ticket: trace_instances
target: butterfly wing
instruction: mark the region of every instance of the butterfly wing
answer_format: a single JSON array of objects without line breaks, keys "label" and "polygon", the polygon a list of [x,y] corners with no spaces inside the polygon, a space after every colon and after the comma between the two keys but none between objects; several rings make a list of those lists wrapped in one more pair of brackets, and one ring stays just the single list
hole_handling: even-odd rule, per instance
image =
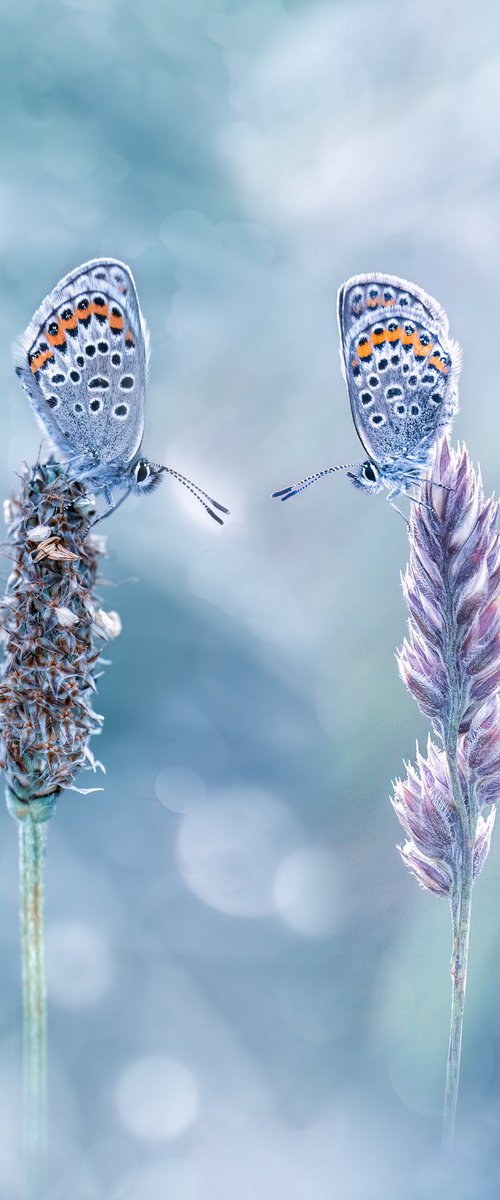
[{"label": "butterfly wing", "polygon": [[45,299],[15,347],[16,371],[40,422],[58,449],[67,456],[99,463],[129,464],[139,448],[144,429],[148,334],[140,309],[133,277],[127,265],[110,258],[102,258],[85,263],[68,274]]},{"label": "butterfly wing", "polygon": [[353,276],[339,289],[338,306],[342,370],[347,386],[355,428],[367,453],[380,465],[410,456],[424,463],[440,431],[449,425],[457,409],[457,381],[460,368],[460,349],[449,335],[448,319],[442,307],[418,286],[394,276],[379,274]]}]

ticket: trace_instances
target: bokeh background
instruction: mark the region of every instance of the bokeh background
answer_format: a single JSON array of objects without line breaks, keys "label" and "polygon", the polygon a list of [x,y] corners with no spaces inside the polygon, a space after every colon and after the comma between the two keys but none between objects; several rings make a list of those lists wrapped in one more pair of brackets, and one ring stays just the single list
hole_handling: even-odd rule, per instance
[{"label": "bokeh background", "polygon": [[[359,453],[339,368],[334,298],[340,281],[359,270],[386,270],[414,279],[442,301],[465,353],[457,434],[481,463],[487,491],[500,488],[498,357],[500,254],[500,8],[496,3],[270,0],[19,0],[2,6],[0,49],[0,268],[1,480],[4,496],[15,489],[20,462],[34,460],[41,438],[12,369],[10,345],[54,283],[78,262],[106,253],[130,263],[153,338],[145,452],[189,475],[232,509],[223,531],[171,480],[148,498],[131,499],[106,524],[109,552],[102,588],[104,606],[119,609],[124,624],[98,695],[106,726],[94,748],[107,767],[104,793],[64,796],[49,832],[47,926],[50,1009],[51,1200],[416,1200],[497,1196],[500,1182],[500,837],[475,892],[456,1166],[440,1164],[438,1146],[448,1028],[450,931],[447,906],[417,889],[395,851],[402,834],[388,802],[390,783],[427,729],[398,679],[394,655],[406,627],[399,577],[407,556],[406,526],[381,499],[359,495],[340,474],[284,506],[269,500],[270,490]],[[18,1197],[20,1020],[16,829],[5,813],[0,844],[0,1196]]]}]

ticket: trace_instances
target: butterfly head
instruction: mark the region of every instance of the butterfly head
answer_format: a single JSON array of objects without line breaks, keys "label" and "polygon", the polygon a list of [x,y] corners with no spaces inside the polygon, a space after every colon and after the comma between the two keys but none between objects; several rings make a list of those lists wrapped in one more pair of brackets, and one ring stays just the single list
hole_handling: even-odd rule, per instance
[{"label": "butterfly head", "polygon": [[165,468],[157,464],[151,462],[147,459],[142,457],[133,463],[128,472],[130,491],[140,494],[151,492],[160,484]]},{"label": "butterfly head", "polygon": [[368,459],[357,468],[355,472],[348,472],[348,476],[356,488],[372,493],[380,492],[384,485],[380,470],[372,460]]}]

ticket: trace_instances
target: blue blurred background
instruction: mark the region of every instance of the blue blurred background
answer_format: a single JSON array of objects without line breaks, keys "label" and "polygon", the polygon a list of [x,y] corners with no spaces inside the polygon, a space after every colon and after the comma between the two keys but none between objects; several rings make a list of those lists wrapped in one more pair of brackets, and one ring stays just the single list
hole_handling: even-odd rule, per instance
[{"label": "blue blurred background", "polygon": [[[406,627],[399,578],[408,554],[405,525],[380,498],[362,497],[339,475],[282,507],[268,493],[321,467],[359,456],[339,366],[334,297],[347,275],[375,268],[413,279],[441,300],[465,352],[457,433],[481,462],[487,491],[499,488],[497,349],[500,264],[500,8],[493,3],[273,0],[16,0],[1,13],[0,365],[3,414],[0,466],[4,496],[15,488],[20,462],[36,457],[40,435],[12,369],[9,346],[60,276],[89,257],[112,254],[131,264],[153,340],[145,453],[186,473],[232,509],[223,531],[171,480],[150,497],[131,499],[101,528],[109,540],[102,589],[104,607],[118,609],[124,624],[98,695],[106,726],[94,749],[108,767],[103,794],[63,797],[49,832],[47,930],[50,1012],[51,1200],[418,1200],[497,1196],[500,1182],[500,918],[498,837],[475,895],[456,1167],[440,1165],[438,1147],[448,1029],[450,930],[446,904],[418,890],[395,851],[402,835],[389,804],[390,783],[427,729],[397,676],[394,654]],[[3,988],[0,1006],[0,1196],[18,1197],[20,1020],[16,830],[5,813],[0,853],[0,927]]]}]

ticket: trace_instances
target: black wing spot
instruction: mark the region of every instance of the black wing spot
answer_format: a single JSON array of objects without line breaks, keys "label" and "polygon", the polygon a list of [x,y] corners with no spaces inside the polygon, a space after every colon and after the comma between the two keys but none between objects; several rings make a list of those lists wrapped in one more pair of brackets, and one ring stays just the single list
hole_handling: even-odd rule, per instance
[{"label": "black wing spot", "polygon": [[120,381],[120,388],[124,390],[128,390],[134,387],[134,377],[130,375],[124,375]]},{"label": "black wing spot", "polygon": [[79,413],[83,412],[83,406],[80,402],[76,402],[74,405],[74,409],[75,413]]},{"label": "black wing spot", "polygon": [[373,426],[379,426],[385,422],[385,416],[379,413],[375,413],[370,416],[370,420]]},{"label": "black wing spot", "polygon": [[47,403],[50,408],[54,409],[58,407],[60,402],[58,397],[54,396],[48,396],[47,399]]},{"label": "black wing spot", "polygon": [[76,357],[76,362],[78,366],[83,367],[84,365],[84,358],[81,354]]},{"label": "black wing spot", "polygon": [[97,344],[98,351],[102,354],[104,354],[108,353],[109,349],[109,344],[105,341],[99,341]]},{"label": "black wing spot", "polygon": [[124,419],[128,414],[128,405],[121,403],[114,407],[113,412],[114,416],[120,419]]},{"label": "black wing spot", "polygon": [[51,378],[51,382],[56,385],[64,383],[67,377],[62,373],[56,373]]},{"label": "black wing spot", "polygon": [[85,346],[85,352],[88,357],[92,357],[94,356],[96,352],[96,348],[94,344],[90,343]]},{"label": "black wing spot", "polygon": [[100,390],[109,388],[109,381],[106,377],[102,376],[97,376],[90,379],[87,385],[88,388],[93,390],[100,389]]},{"label": "black wing spot", "polygon": [[381,358],[378,363],[378,369],[383,371],[387,368],[388,364],[388,360],[385,358]]},{"label": "black wing spot", "polygon": [[380,385],[380,381],[378,379],[375,375],[371,375],[368,380],[370,387],[377,387]]},{"label": "black wing spot", "polygon": [[116,352],[111,355],[111,361],[113,365],[117,367],[121,365],[121,355],[117,352]]},{"label": "black wing spot", "polygon": [[91,412],[95,413],[99,412],[102,407],[102,399],[95,398],[90,402],[89,407]]}]

